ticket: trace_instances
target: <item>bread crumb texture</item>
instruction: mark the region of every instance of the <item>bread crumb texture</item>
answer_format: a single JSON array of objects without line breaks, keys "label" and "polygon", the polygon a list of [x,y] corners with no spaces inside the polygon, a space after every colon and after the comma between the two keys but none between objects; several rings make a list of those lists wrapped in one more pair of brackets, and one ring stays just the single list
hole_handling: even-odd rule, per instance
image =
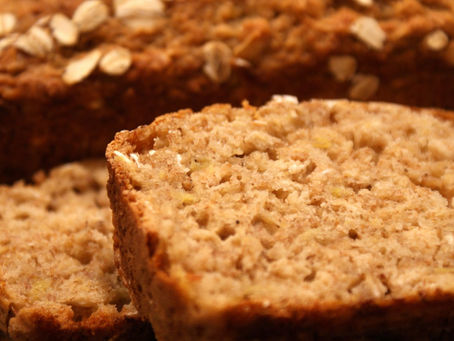
[{"label": "bread crumb texture", "polygon": [[188,300],[187,305],[194,317],[249,302],[275,311],[316,310],[325,307],[353,306],[361,303],[394,301],[411,297],[454,294],[454,123],[430,110],[415,110],[405,107],[381,103],[362,104],[344,101],[314,101],[297,104],[280,96],[259,109],[246,104],[241,108],[219,105],[207,107],[200,113],[190,114],[183,112],[162,117],[149,126],[118,134],[107,155],[116,176],[125,184],[123,195],[136,213],[137,225],[146,233],[159,236],[153,250],[165,250],[165,270]]},{"label": "bread crumb texture", "polygon": [[127,329],[129,321],[139,321],[128,294],[118,278],[113,256],[111,214],[105,188],[107,173],[103,160],[90,162],[69,164],[52,170],[48,178],[42,173],[35,177],[36,185],[29,185],[19,182],[10,187],[0,185],[0,329],[15,340],[75,340],[104,339],[121,334],[121,328]]}]

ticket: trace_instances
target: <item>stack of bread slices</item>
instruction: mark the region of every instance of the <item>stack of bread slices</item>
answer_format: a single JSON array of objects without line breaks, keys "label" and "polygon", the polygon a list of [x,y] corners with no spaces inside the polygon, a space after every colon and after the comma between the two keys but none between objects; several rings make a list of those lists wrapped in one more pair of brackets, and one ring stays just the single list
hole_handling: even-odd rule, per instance
[{"label": "stack of bread slices", "polygon": [[360,0],[337,1],[321,0],[174,1],[152,0],[0,0],[0,249],[0,340],[19,340],[419,340],[450,340],[454,338],[454,116],[454,41],[454,6],[447,0],[406,0],[402,1]]}]

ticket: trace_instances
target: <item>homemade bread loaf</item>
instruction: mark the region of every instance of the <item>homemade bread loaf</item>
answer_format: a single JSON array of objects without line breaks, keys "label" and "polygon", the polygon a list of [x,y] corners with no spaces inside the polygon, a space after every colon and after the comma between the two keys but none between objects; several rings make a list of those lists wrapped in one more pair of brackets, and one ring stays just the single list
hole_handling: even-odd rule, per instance
[{"label": "homemade bread loaf", "polygon": [[48,178],[42,173],[35,176],[36,184],[30,186],[18,181],[13,187],[0,186],[0,331],[8,334],[14,340],[94,340],[121,339],[134,340],[144,338],[152,340],[152,331],[148,323],[141,321],[130,301],[127,291],[119,281],[113,258],[111,213],[105,189],[107,174],[104,160],[91,162],[68,164],[52,170]]},{"label": "homemade bread loaf", "polygon": [[321,97],[325,98],[344,97],[363,100],[383,100],[422,106],[454,107],[454,41],[454,4],[449,0],[358,1],[306,0],[169,1],[153,0],[0,0],[0,151],[0,182],[31,174],[37,169],[82,157],[102,155],[114,132],[150,122],[155,115],[189,107],[197,110],[210,103],[229,102],[238,104],[246,98],[255,104],[263,104],[273,93],[291,93],[303,98]]},{"label": "homemade bread loaf", "polygon": [[114,216],[114,248],[119,260],[120,272],[141,315],[151,320],[158,340],[293,340],[332,339],[435,340],[452,338],[454,293],[454,126],[451,113],[433,110],[419,110],[391,104],[317,100],[299,103],[294,96],[277,96],[263,107],[218,105],[208,107],[198,114],[184,111],[160,117],[150,125],[118,133],[106,151],[110,174],[108,191]]}]

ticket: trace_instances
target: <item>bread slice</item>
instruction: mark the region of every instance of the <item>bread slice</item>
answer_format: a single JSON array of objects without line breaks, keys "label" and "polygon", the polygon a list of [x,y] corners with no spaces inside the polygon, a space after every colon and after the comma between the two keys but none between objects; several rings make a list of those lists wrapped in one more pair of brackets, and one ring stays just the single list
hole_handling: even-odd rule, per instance
[{"label": "bread slice", "polygon": [[155,0],[0,0],[0,151],[0,182],[12,181],[18,177],[30,176],[38,169],[86,157],[103,156],[106,145],[117,131],[148,123],[157,115],[185,108],[199,109],[208,104],[223,102],[239,104],[247,97],[254,104],[264,104],[272,94],[282,91],[306,98],[323,98],[346,97],[353,99],[389,101],[412,105],[454,108],[454,11],[451,0],[402,1],[356,0],[240,0],[230,1],[208,0],[177,1]]},{"label": "bread slice", "polygon": [[114,250],[119,254],[121,274],[140,313],[152,321],[158,340],[223,340],[264,339],[268,340],[357,339],[442,339],[452,337],[454,293],[454,113],[417,109],[382,103],[363,104],[345,101],[313,101],[299,103],[293,96],[276,96],[273,101],[259,108],[244,103],[242,108],[220,105],[209,106],[199,113],[184,111],[160,117],[150,125],[118,133],[106,152],[110,174],[108,190],[114,215]]},{"label": "bread slice", "polygon": [[8,334],[14,340],[97,340],[147,337],[149,341],[153,335],[150,326],[139,318],[126,290],[119,281],[113,260],[111,214],[105,188],[107,177],[105,160],[64,165],[51,171],[47,178],[42,172],[35,177],[36,184],[30,185],[19,182],[10,187],[0,185],[0,331]]}]

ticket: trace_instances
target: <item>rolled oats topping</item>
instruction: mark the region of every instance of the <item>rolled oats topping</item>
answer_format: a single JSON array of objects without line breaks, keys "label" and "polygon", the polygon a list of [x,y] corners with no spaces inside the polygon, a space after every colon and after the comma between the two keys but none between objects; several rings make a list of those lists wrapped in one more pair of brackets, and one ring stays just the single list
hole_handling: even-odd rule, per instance
[{"label": "rolled oats topping", "polygon": [[207,43],[203,47],[203,52],[205,60],[205,64],[203,69],[206,75],[213,81],[217,83],[221,83],[227,80],[231,73],[231,68],[232,52],[229,46],[224,43],[217,41],[212,41]]},{"label": "rolled oats topping", "polygon": [[242,58],[234,58],[232,64],[237,67],[242,68],[247,68],[251,67],[251,63],[247,60]]},{"label": "rolled oats topping", "polygon": [[19,36],[19,34],[15,33],[13,33],[1,39],[0,40],[0,52],[4,50],[6,48],[14,44],[14,43],[17,39]]},{"label": "rolled oats topping", "polygon": [[110,51],[101,58],[100,65],[100,69],[105,73],[111,75],[122,75],[130,68],[132,61],[131,53],[127,48],[117,47]]},{"label": "rolled oats topping", "polygon": [[115,8],[115,15],[120,18],[137,17],[148,17],[159,16],[164,13],[164,6],[162,0],[115,0],[114,6]]},{"label": "rolled oats topping", "polygon": [[33,56],[40,57],[45,57],[48,53],[52,51],[53,47],[53,41],[51,36],[47,30],[38,26],[33,26],[27,33],[18,37],[14,44],[18,49]]},{"label": "rolled oats topping", "polygon": [[0,16],[0,36],[3,36],[13,31],[17,23],[17,20],[14,14],[10,13],[1,13]]},{"label": "rolled oats topping", "polygon": [[160,0],[115,0],[114,4],[115,16],[119,18],[129,27],[136,30],[151,30],[155,28],[156,24],[163,16],[165,8],[163,2]]},{"label": "rolled oats topping", "polygon": [[109,11],[108,7],[100,0],[89,0],[80,4],[74,13],[72,20],[76,25],[80,32],[86,32],[94,30],[107,20]]},{"label": "rolled oats topping", "polygon": [[50,15],[46,15],[42,17],[41,17],[37,20],[35,24],[36,26],[45,27],[49,25],[51,18],[51,16]]},{"label": "rolled oats topping", "polygon": [[336,80],[342,82],[346,81],[350,79],[355,75],[357,67],[357,62],[355,58],[351,56],[347,55],[343,55],[339,56],[333,56],[329,58],[328,65],[329,69],[334,76]]},{"label": "rolled oats topping", "polygon": [[368,7],[372,6],[374,2],[373,0],[354,0],[355,3],[361,6]]},{"label": "rolled oats topping", "polygon": [[379,50],[384,47],[384,43],[386,39],[386,34],[375,19],[371,17],[360,17],[351,25],[350,30],[355,36],[370,47],[374,49]]},{"label": "rolled oats topping", "polygon": [[276,94],[272,96],[272,100],[279,103],[286,103],[298,104],[299,102],[298,98],[297,97],[292,95],[288,95],[284,94],[285,95]]},{"label": "rolled oats topping", "polygon": [[79,36],[79,32],[76,25],[68,18],[62,14],[55,14],[52,18],[50,22],[50,26],[52,30],[52,33],[57,42],[63,45],[68,46],[72,46],[76,44]]},{"label": "rolled oats topping", "polygon": [[380,81],[378,77],[374,75],[359,74],[354,77],[352,81],[352,85],[349,92],[349,98],[356,100],[367,100],[374,96],[379,89]]},{"label": "rolled oats topping", "polygon": [[439,29],[429,34],[425,37],[425,42],[427,46],[430,50],[436,51],[440,51],[444,49],[448,46],[449,42],[449,37],[443,30]]},{"label": "rolled oats topping", "polygon": [[101,52],[98,50],[94,50],[80,58],[70,62],[67,66],[63,75],[63,80],[66,84],[70,85],[75,84],[80,82],[89,76],[95,69],[101,57]]}]

